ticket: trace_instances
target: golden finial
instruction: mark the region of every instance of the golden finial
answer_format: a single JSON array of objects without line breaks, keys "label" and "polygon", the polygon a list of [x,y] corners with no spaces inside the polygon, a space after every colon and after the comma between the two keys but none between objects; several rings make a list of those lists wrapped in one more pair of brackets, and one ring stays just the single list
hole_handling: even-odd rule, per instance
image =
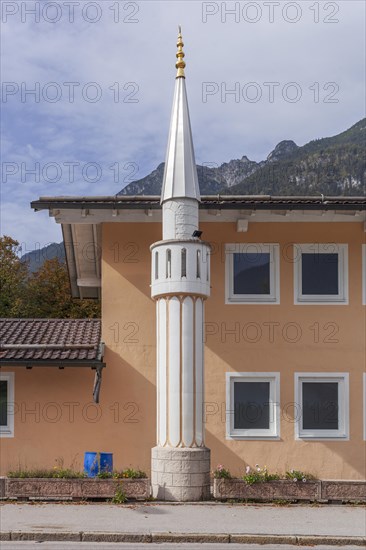
[{"label": "golden finial", "polygon": [[182,77],[185,78],[185,76],[184,69],[186,65],[184,59],[185,53],[184,55],[183,48],[184,44],[182,39],[181,28],[179,25],[178,30],[178,35],[177,46],[178,50],[176,54],[177,60],[176,64],[177,72],[176,78]]}]

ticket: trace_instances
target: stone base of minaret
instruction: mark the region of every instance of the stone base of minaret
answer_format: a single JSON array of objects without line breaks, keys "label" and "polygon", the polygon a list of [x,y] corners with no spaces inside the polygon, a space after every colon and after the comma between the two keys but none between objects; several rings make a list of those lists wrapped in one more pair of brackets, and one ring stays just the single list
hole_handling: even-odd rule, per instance
[{"label": "stone base of minaret", "polygon": [[152,449],[152,467],[151,471],[152,491],[152,496],[159,500],[184,502],[185,501],[201,501],[210,499],[210,450],[204,447],[200,448],[179,448],[161,447],[157,446]]}]

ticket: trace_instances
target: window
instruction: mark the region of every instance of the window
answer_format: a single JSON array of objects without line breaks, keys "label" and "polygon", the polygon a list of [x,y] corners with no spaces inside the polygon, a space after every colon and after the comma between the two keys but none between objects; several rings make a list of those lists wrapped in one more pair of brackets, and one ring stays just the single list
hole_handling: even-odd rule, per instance
[{"label": "window", "polygon": [[348,439],[348,423],[349,425],[348,414],[349,400],[348,377],[348,373],[301,373],[295,375],[295,384],[296,438],[301,439],[332,439],[339,438]]},{"label": "window", "polygon": [[201,251],[199,250],[197,250],[196,257],[196,278],[201,278]]},{"label": "window", "polygon": [[172,250],[168,249],[166,251],[166,278],[171,278],[171,251]]},{"label": "window", "polygon": [[312,243],[314,244],[298,244],[294,245],[294,278],[295,304],[344,303],[348,303],[348,250],[347,245],[334,243],[326,244]]},{"label": "window", "polygon": [[226,384],[227,399],[226,406],[226,430],[228,439],[279,439],[279,400],[280,396],[279,383],[280,377],[279,373],[227,373]]},{"label": "window", "polygon": [[362,301],[363,305],[366,305],[366,244],[363,244],[362,247]]},{"label": "window", "polygon": [[280,300],[279,287],[279,245],[275,244],[239,243],[226,245],[226,303],[272,303],[279,304]]},{"label": "window", "polygon": [[158,279],[159,277],[159,258],[157,250],[155,253],[155,279]]},{"label": "window", "polygon": [[185,277],[187,276],[186,269],[186,261],[187,253],[186,248],[182,248],[181,253],[181,277]]},{"label": "window", "polygon": [[14,373],[0,373],[0,437],[14,437]]}]

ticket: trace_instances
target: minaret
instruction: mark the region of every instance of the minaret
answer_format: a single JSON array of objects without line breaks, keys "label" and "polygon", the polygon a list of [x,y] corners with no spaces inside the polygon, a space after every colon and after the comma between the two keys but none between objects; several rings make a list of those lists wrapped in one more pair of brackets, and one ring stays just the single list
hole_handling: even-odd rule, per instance
[{"label": "minaret", "polygon": [[203,329],[204,315],[204,302],[210,293],[210,246],[199,239],[198,225],[200,196],[185,84],[185,67],[182,36],[179,28],[176,65],[177,71],[161,199],[163,223],[163,240],[151,245],[152,258],[151,293],[156,302],[157,326],[157,446],[152,449],[152,482],[153,496],[160,500],[191,501],[208,499],[210,492],[210,452],[204,444],[203,408],[204,390]]}]

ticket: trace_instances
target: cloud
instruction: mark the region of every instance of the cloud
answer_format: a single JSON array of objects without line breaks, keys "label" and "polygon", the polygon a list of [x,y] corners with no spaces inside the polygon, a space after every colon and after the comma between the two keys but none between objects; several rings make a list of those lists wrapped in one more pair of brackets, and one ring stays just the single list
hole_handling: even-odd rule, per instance
[{"label": "cloud", "polygon": [[[129,182],[132,162],[134,179],[145,176],[164,159],[175,74],[175,42],[178,22],[182,25],[185,43],[187,84],[197,162],[219,163],[245,155],[260,161],[283,139],[292,139],[301,145],[312,139],[337,134],[364,116],[364,2],[269,2],[114,2],[106,0],[101,2],[80,2],[75,8],[73,23],[64,2],[58,2],[60,10],[44,8],[47,3],[27,2],[18,5],[40,5],[40,22],[36,23],[33,16],[19,11],[2,24],[3,65],[2,74],[8,95],[3,98],[3,163],[16,163],[20,170],[2,183],[3,211],[8,232],[21,240],[26,237],[28,226],[35,239],[43,239],[45,232],[57,237],[54,220],[32,212],[28,203],[41,195],[84,194],[114,194]],[[215,91],[203,98],[209,82]],[[26,171],[36,170],[39,162],[39,175],[34,176]],[[93,179],[93,166],[100,174]],[[47,22],[61,14],[56,23]],[[291,101],[297,92],[299,101]],[[253,101],[256,92],[260,97]]]}]

